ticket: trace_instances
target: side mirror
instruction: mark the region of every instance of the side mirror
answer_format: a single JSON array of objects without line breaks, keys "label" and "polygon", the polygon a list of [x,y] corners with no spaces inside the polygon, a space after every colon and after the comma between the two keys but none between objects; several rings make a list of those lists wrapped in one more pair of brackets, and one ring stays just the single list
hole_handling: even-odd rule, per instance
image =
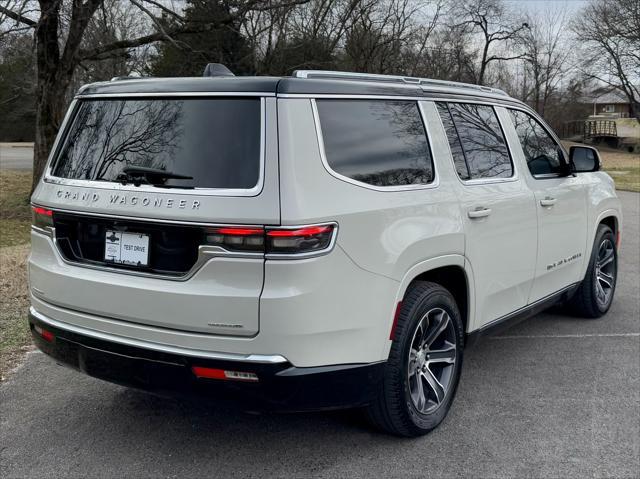
[{"label": "side mirror", "polygon": [[597,149],[587,146],[570,146],[570,161],[574,172],[578,173],[599,171],[601,166],[601,161]]}]

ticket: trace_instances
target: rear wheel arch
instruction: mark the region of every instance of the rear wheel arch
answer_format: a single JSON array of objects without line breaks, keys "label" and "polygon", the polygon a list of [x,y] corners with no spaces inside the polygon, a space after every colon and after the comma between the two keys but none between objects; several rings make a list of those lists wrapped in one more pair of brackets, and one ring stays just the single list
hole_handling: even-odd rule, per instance
[{"label": "rear wheel arch", "polygon": [[603,224],[609,227],[612,231],[615,237],[617,237],[618,231],[618,219],[617,217],[613,215],[608,215],[610,216],[605,216],[601,218],[600,218],[599,222],[596,226],[596,231],[599,224]]},{"label": "rear wheel arch", "polygon": [[439,267],[422,273],[417,276],[409,283],[410,285],[419,281],[426,281],[438,284],[450,292],[454,298],[458,307],[465,331],[467,331],[469,323],[469,283],[467,275],[464,268],[455,265]]},{"label": "rear wheel arch", "polygon": [[465,331],[468,332],[473,323],[474,288],[472,271],[467,269],[469,264],[462,255],[453,254],[427,260],[412,267],[405,275],[400,284],[394,306],[394,313],[398,303],[402,301],[410,285],[418,281],[429,281],[440,285],[449,291],[454,297],[461,315]]}]

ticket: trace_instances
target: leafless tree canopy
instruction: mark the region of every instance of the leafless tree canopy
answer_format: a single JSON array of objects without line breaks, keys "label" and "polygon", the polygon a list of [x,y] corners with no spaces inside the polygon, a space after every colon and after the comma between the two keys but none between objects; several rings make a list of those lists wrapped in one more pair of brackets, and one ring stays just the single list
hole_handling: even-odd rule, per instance
[{"label": "leafless tree canopy", "polygon": [[640,3],[636,0],[612,0],[605,2],[591,2],[585,10],[573,21],[573,29],[578,39],[582,42],[583,68],[588,75],[623,92],[632,106],[632,112],[636,118],[640,118]]},{"label": "leafless tree canopy", "polygon": [[530,11],[500,0],[43,0],[0,0],[0,114],[16,122],[35,121],[35,180],[41,172],[69,101],[79,84],[132,74],[164,76],[198,75],[208,61],[224,62],[238,73],[282,75],[301,68],[326,69],[419,76],[494,85],[527,102],[555,125],[568,114],[587,89],[601,84],[618,89],[629,99],[638,117],[640,97],[640,3],[636,0],[593,0],[581,10]]}]

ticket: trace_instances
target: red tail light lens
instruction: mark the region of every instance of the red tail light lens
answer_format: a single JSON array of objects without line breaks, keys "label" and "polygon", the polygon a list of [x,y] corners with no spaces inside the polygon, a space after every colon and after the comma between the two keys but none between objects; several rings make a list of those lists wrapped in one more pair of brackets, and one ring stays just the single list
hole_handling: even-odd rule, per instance
[{"label": "red tail light lens", "polygon": [[328,225],[317,225],[291,229],[276,229],[268,230],[266,234],[267,238],[267,253],[286,254],[296,254],[311,253],[328,249],[330,246],[334,235],[335,225],[330,224]]},{"label": "red tail light lens", "polygon": [[228,226],[205,229],[206,244],[218,246],[231,251],[241,251],[277,254],[300,254],[318,252],[328,249],[331,245],[336,228],[334,224],[328,224],[289,228],[283,228],[239,227]]},{"label": "red tail light lens", "polygon": [[42,228],[49,227],[53,227],[53,212],[52,210],[37,206],[32,206],[32,225]]},{"label": "red tail light lens", "polygon": [[212,245],[219,246],[229,250],[246,251],[264,252],[264,229],[256,227],[221,227],[208,229],[206,233],[206,243]]},{"label": "red tail light lens", "polygon": [[35,324],[34,328],[37,333],[46,341],[50,343],[54,341],[55,337],[55,335],[51,332],[36,325]]},{"label": "red tail light lens", "polygon": [[242,371],[234,371],[198,366],[192,366],[192,371],[196,377],[208,379],[227,380],[257,382],[259,379],[255,373]]}]

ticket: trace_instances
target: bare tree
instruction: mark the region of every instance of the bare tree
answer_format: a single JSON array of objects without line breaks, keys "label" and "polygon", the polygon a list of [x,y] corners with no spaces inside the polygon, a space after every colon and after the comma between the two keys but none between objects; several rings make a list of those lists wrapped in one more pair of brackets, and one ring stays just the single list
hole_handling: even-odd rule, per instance
[{"label": "bare tree", "polygon": [[33,188],[42,173],[60,125],[66,106],[66,99],[75,73],[79,67],[87,61],[113,59],[132,49],[159,41],[170,41],[180,34],[205,31],[227,24],[232,24],[237,16],[244,17],[250,10],[267,10],[295,4],[302,4],[309,0],[286,0],[263,2],[256,0],[229,0],[233,13],[216,21],[186,26],[179,12],[156,0],[129,0],[137,9],[138,13],[151,19],[148,31],[136,37],[119,37],[115,30],[111,38],[101,38],[98,43],[89,45],[85,40],[89,27],[105,0],[53,0],[23,1],[10,0],[8,5],[0,7],[0,23],[5,33],[19,29],[32,29],[34,33],[36,56],[36,129],[34,155]]},{"label": "bare tree", "polygon": [[390,0],[381,2],[361,4],[353,26],[347,34],[345,49],[346,56],[351,69],[362,72],[377,73],[405,73],[407,69],[404,59],[419,28],[416,22],[412,19],[420,10],[419,6],[408,0]]},{"label": "bare tree", "polygon": [[592,0],[575,19],[572,26],[579,41],[583,43],[584,71],[594,78],[622,92],[630,103],[632,115],[640,122],[640,3],[636,0],[611,0],[604,2]]},{"label": "bare tree", "polygon": [[523,53],[511,54],[507,53],[503,54],[495,51],[498,46],[513,48],[519,40],[522,33],[528,29],[528,24],[509,19],[503,3],[499,0],[466,0],[459,6],[454,4],[455,15],[461,15],[463,19],[458,25],[469,29],[474,33],[478,34],[481,40],[481,46],[479,52],[480,63],[475,74],[475,81],[479,84],[484,84],[488,66],[493,62],[513,60],[523,58]]},{"label": "bare tree", "polygon": [[[557,88],[564,75],[571,66],[569,61],[573,51],[568,48],[564,37],[565,27],[567,23],[566,10],[547,11],[527,18],[528,29],[522,32],[522,44],[526,71],[523,100],[529,101],[540,114],[544,115],[548,101]],[[527,89],[525,85],[531,81],[531,87]]]}]

